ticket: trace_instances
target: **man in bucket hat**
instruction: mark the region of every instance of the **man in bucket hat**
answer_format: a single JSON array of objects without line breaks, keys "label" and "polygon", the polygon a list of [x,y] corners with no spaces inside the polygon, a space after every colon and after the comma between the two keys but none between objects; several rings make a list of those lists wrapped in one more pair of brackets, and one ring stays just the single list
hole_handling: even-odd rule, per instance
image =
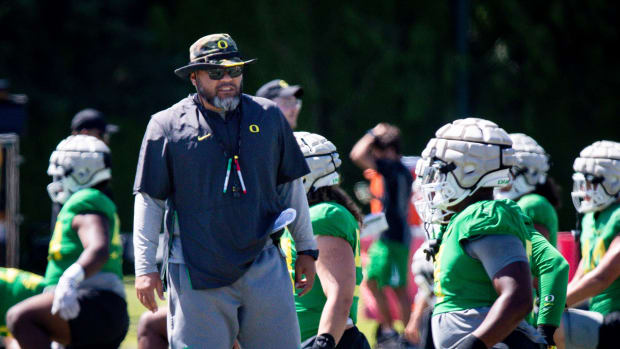
[{"label": "man in bucket hat", "polygon": [[244,66],[254,60],[243,60],[233,39],[227,34],[211,34],[200,39],[190,47],[190,63],[174,71],[179,77],[190,80],[197,91],[171,107],[153,115],[147,127],[140,152],[135,182],[134,240],[137,296],[148,309],[157,311],[154,290],[162,297],[162,284],[154,261],[162,219],[170,247],[164,255],[164,269],[167,273],[168,297],[168,339],[172,348],[231,348],[236,337],[245,348],[297,348],[301,341],[287,268],[277,246],[283,213],[297,212],[285,222],[299,247],[295,285],[305,294],[312,286],[315,273],[314,262],[318,256],[309,218],[308,205],[301,177],[310,171],[286,120],[273,102],[241,93]]}]

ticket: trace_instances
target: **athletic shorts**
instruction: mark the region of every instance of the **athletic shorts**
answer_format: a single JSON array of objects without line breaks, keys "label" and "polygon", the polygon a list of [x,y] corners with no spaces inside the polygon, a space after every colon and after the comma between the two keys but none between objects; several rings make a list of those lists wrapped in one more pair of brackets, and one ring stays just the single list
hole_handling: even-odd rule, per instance
[{"label": "athletic shorts", "polygon": [[564,330],[565,349],[585,349],[596,348],[599,342],[599,331],[604,320],[604,316],[597,312],[575,309],[571,308],[566,310],[562,315],[562,326]]},{"label": "athletic shorts", "polygon": [[368,251],[369,262],[367,266],[367,279],[376,281],[381,289],[386,286],[394,288],[403,287],[407,285],[408,266],[408,261],[409,251],[408,247],[401,243],[389,240],[379,239],[372,244]]},{"label": "athletic shorts", "polygon": [[71,344],[67,348],[115,349],[119,347],[124,338],[127,333],[129,325],[129,320],[126,301],[114,292],[87,288],[85,289],[78,289],[78,299],[80,306],[80,311],[77,318],[70,320],[69,324],[71,335]]},{"label": "athletic shorts", "polygon": [[[370,346],[366,338],[362,332],[361,333],[355,325],[354,327],[347,329],[343,334],[340,341],[336,347],[336,349],[370,349]],[[301,347],[303,349],[311,349],[317,336],[313,336],[302,342]]]}]

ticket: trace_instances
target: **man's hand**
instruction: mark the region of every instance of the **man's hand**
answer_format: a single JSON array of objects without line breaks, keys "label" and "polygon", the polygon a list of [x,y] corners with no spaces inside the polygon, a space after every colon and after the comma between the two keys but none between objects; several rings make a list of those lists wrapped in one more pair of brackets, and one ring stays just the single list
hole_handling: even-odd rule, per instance
[{"label": "man's hand", "polygon": [[162,282],[157,271],[152,273],[145,274],[136,277],[135,282],[136,294],[139,301],[148,309],[154,313],[158,310],[153,291],[156,291],[160,299],[164,301],[163,287]]},{"label": "man's hand", "polygon": [[378,123],[372,130],[372,132],[375,137],[381,136],[387,133],[388,129],[388,124],[386,123]]},{"label": "man's hand", "polygon": [[[315,262],[314,258],[308,255],[298,255],[295,264],[295,289],[303,289],[301,293],[297,294],[301,297],[311,290],[313,285],[316,272],[315,266]],[[302,279],[302,275],[305,275],[305,279]]]}]

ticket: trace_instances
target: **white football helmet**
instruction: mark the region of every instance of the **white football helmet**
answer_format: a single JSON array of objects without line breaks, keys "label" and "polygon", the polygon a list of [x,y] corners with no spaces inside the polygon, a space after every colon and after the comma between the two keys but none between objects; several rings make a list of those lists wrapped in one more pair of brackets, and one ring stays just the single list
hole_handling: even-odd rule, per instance
[{"label": "white football helmet", "polygon": [[510,182],[509,169],[515,162],[511,139],[508,134],[494,123],[483,119],[475,118],[458,119],[442,127],[436,132],[436,138],[431,139],[422,153],[422,159],[418,161],[416,168],[416,180],[414,184],[414,190],[418,192],[415,203],[416,208],[422,219],[427,223],[443,224],[447,223],[446,217],[454,212],[449,209],[474,193],[481,187],[501,187],[506,185]]},{"label": "white football helmet", "polygon": [[502,190],[498,188],[494,191],[495,199],[515,199],[520,197],[535,190],[537,184],[545,184],[549,167],[549,156],[539,144],[533,138],[521,133],[514,133],[509,135],[513,143],[512,147],[515,152],[515,158],[516,164],[510,170],[511,177],[512,181],[509,190]]},{"label": "white football helmet", "polygon": [[341,164],[341,160],[334,144],[321,135],[307,132],[293,132],[309,167],[311,172],[302,177],[306,193],[313,191],[321,187],[334,185],[340,183],[340,177],[336,170]]},{"label": "white football helmet", "polygon": [[620,143],[611,141],[598,141],[580,151],[580,156],[574,160],[573,168],[576,173],[573,176],[573,190],[571,194],[575,208],[580,213],[584,213],[597,211],[601,211],[617,200],[620,195]]},{"label": "white football helmet", "polygon": [[68,137],[59,143],[56,149],[51,155],[47,172],[48,175],[53,177],[53,182],[48,185],[47,189],[52,201],[62,204],[66,202],[71,195],[81,189],[91,187],[103,181],[111,178],[110,160],[109,159],[110,151],[107,145],[103,142],[95,137],[86,135],[73,135]]}]

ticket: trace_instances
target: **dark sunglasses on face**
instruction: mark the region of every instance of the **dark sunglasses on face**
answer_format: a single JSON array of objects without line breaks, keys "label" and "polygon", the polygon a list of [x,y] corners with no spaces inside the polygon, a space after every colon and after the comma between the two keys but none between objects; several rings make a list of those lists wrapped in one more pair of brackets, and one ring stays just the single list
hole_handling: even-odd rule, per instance
[{"label": "dark sunglasses on face", "polygon": [[206,70],[208,74],[210,79],[214,80],[218,80],[222,79],[225,75],[227,73],[231,78],[235,78],[239,76],[243,73],[243,65],[235,65],[237,66],[228,67],[214,68]]}]

